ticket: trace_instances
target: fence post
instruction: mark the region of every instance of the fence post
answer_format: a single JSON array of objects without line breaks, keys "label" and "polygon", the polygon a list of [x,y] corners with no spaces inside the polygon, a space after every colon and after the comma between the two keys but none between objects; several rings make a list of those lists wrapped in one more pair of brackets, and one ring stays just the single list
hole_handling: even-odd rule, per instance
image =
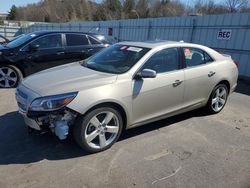
[{"label": "fence post", "polygon": [[118,21],[118,31],[117,42],[121,41],[120,38],[120,34],[121,30],[120,32],[121,28],[121,23],[122,22]]},{"label": "fence post", "polygon": [[98,22],[98,33],[102,32],[101,31],[101,25],[99,20]]},{"label": "fence post", "polygon": [[193,18],[192,21],[191,33],[190,40],[191,44],[193,42],[193,38],[194,32],[196,25],[196,20],[197,19]]},{"label": "fence post", "polygon": [[150,36],[151,24],[151,20],[149,18],[148,22],[147,35],[147,40],[150,40]]},{"label": "fence post", "polygon": [[6,27],[4,27],[4,37],[7,37],[7,34]]},{"label": "fence post", "polygon": [[19,34],[23,34],[23,27],[20,27],[19,30]]}]

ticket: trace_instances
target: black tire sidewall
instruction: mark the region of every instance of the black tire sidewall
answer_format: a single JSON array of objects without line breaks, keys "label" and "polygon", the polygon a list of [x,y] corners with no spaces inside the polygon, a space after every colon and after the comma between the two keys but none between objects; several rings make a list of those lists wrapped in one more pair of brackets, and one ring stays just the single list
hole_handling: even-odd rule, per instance
[{"label": "black tire sidewall", "polygon": [[[208,112],[212,114],[216,114],[222,111],[224,108],[227,102],[228,96],[228,91],[229,93],[227,86],[224,84],[220,84],[216,86],[213,90],[210,96],[209,100],[207,104],[207,108]],[[212,107],[212,100],[216,90],[221,87],[224,87],[226,91],[226,100],[224,106],[218,111],[214,111],[214,109]]]},{"label": "black tire sidewall", "polygon": [[[85,150],[90,153],[94,153],[102,151],[107,149],[111,147],[119,138],[121,134],[123,127],[123,121],[121,115],[117,109],[112,107],[99,107],[101,108],[97,108],[91,111],[90,112],[83,116],[79,116],[76,120],[76,121],[75,125],[73,129],[73,133],[75,140],[79,146]],[[85,131],[90,120],[93,116],[104,111],[108,111],[112,112],[117,116],[119,123],[119,131],[115,139],[107,146],[101,149],[98,149],[89,147],[85,140],[84,135],[85,135]]]}]

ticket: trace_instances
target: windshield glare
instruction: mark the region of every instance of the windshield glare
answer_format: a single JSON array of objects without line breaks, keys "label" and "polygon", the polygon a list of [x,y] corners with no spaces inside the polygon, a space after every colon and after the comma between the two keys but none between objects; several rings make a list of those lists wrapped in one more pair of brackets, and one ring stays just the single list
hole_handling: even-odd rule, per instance
[{"label": "windshield glare", "polygon": [[105,49],[93,56],[88,59],[84,62],[84,66],[88,67],[88,68],[103,72],[118,74],[124,73],[126,72],[131,68],[150,50],[149,48],[145,48],[133,46],[123,45],[117,44],[109,47]]},{"label": "windshield glare", "polygon": [[25,43],[36,36],[35,34],[26,34],[28,35],[24,35],[12,41],[7,44],[7,47],[12,48],[18,47],[19,46]]}]

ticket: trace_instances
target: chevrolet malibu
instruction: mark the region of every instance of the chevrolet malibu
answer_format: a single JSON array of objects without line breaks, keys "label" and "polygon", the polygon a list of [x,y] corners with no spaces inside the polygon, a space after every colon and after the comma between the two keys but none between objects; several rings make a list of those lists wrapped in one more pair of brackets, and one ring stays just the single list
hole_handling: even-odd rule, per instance
[{"label": "chevrolet malibu", "polygon": [[71,129],[76,141],[82,148],[92,153],[101,151],[111,147],[117,140],[123,130],[138,126],[195,109],[203,107],[210,113],[219,113],[225,105],[229,94],[237,87],[238,70],[236,65],[230,56],[221,54],[205,46],[181,42],[159,41],[157,42],[122,42],[111,46],[84,61],[64,65],[43,71],[26,78],[18,87],[16,91],[16,97],[20,112],[29,128],[41,131],[51,131],[61,140],[66,139]]}]

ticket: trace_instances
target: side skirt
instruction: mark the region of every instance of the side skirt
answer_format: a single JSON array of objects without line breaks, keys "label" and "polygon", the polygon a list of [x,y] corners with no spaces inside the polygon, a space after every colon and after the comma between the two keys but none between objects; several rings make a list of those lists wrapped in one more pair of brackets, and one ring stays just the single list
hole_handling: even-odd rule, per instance
[{"label": "side skirt", "polygon": [[128,125],[129,126],[125,129],[129,129],[137,127],[143,125],[157,121],[171,117],[177,115],[190,111],[206,106],[206,103],[202,102],[198,102],[200,103],[197,103],[193,105],[191,105],[179,110],[177,110],[173,112],[159,116],[151,119],[140,122],[134,123],[136,124]]}]

